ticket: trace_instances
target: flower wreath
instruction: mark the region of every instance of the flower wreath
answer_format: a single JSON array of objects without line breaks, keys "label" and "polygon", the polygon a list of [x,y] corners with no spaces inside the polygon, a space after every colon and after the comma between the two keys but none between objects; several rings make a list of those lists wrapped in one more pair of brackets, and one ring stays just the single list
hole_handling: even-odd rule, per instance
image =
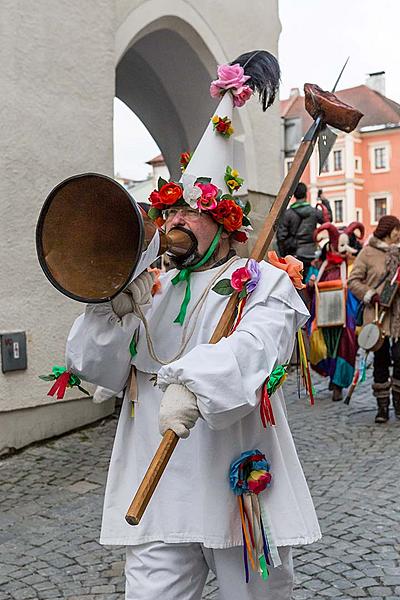
[{"label": "flower wreath", "polygon": [[245,242],[248,238],[246,231],[251,225],[248,215],[251,209],[249,201],[244,202],[240,197],[232,195],[238,190],[244,182],[237,171],[227,165],[224,178],[227,189],[226,193],[213,184],[210,177],[197,177],[191,174],[184,173],[180,182],[169,181],[159,178],[157,190],[153,190],[149,197],[151,205],[148,215],[159,227],[165,223],[161,212],[173,206],[187,206],[202,213],[206,213],[229,233],[233,234],[233,239],[239,242]]}]

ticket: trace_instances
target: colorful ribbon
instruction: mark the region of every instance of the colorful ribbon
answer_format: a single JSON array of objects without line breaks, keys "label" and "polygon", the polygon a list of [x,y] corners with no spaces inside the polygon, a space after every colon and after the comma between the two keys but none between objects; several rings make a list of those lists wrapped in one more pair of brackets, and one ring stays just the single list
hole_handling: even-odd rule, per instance
[{"label": "colorful ribbon", "polygon": [[90,395],[88,391],[81,387],[81,381],[79,377],[71,372],[67,371],[66,367],[56,365],[52,367],[52,374],[45,376],[39,376],[42,380],[49,381],[55,381],[55,382],[47,394],[49,396],[53,396],[57,393],[57,399],[63,399],[67,388],[78,387],[78,389],[87,395]]},{"label": "colorful ribbon", "polygon": [[314,406],[314,389],[312,384],[310,370],[304,341],[303,337],[303,333],[300,328],[297,333],[298,346],[299,354],[300,370],[304,384],[307,392],[310,398],[310,404]]},{"label": "colorful ribbon", "polygon": [[190,279],[192,272],[205,264],[209,260],[216,248],[221,236],[224,227],[221,224],[209,248],[203,258],[199,262],[192,266],[180,270],[176,276],[172,279],[171,284],[176,285],[181,282],[186,282],[186,289],[179,313],[174,322],[182,325],[186,316],[187,308],[191,298]]},{"label": "colorful ribbon", "polygon": [[243,542],[243,553],[246,583],[249,583],[249,561],[253,571],[257,571],[264,581],[269,577],[267,565],[274,564],[271,554],[270,548],[275,546],[268,536],[268,529],[263,525],[262,511],[258,496],[263,491],[271,484],[272,477],[270,473],[270,466],[264,455],[259,450],[255,449],[243,453],[231,463],[229,475],[231,489],[238,498],[239,515],[241,522]]}]

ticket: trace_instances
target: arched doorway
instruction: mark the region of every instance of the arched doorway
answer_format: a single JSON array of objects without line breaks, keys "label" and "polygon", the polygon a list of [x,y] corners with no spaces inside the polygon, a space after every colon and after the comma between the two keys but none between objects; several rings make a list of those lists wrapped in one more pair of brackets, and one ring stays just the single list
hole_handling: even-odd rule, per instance
[{"label": "arched doorway", "polygon": [[[215,72],[216,60],[194,30],[186,23],[177,18],[167,17],[152,23],[151,31],[143,32],[132,42],[119,61],[116,70],[116,96],[126,104],[142,121],[158,145],[166,161],[172,177],[179,177],[179,156],[182,151],[194,150],[204,130],[212,112],[215,102],[208,93],[210,81]],[[202,49],[202,57],[189,41],[196,41],[196,46]]]}]

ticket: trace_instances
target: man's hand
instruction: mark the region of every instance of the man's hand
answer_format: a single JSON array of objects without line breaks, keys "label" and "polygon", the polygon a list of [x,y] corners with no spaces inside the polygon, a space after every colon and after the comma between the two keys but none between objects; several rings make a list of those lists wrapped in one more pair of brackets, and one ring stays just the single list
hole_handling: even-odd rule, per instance
[{"label": "man's hand", "polygon": [[134,312],[135,305],[143,306],[150,303],[151,299],[151,292],[154,281],[153,275],[149,272],[145,271],[129,284],[126,289],[115,297],[111,302],[113,310],[120,318],[131,312]]},{"label": "man's hand", "polygon": [[364,296],[363,300],[364,304],[370,304],[374,305],[376,304],[380,305],[380,295],[373,289],[369,289]]},{"label": "man's hand", "polygon": [[161,402],[159,416],[159,429],[162,436],[169,429],[173,430],[180,438],[186,438],[190,435],[190,430],[195,424],[200,415],[197,405],[196,396],[184,386],[179,384],[170,384],[167,388]]}]

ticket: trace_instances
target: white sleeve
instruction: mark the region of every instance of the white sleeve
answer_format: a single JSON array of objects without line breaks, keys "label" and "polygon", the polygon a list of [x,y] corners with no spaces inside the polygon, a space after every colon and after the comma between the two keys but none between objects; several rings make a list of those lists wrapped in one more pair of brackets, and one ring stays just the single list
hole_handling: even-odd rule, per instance
[{"label": "white sleeve", "polygon": [[181,383],[196,395],[199,409],[211,429],[224,429],[248,414],[259,404],[262,384],[276,366],[288,362],[293,351],[296,331],[308,319],[308,312],[293,288],[285,286],[288,294],[283,297],[270,297],[265,301],[254,304],[245,313],[236,331],[230,336],[221,340],[216,344],[200,344],[182,358],[162,368],[158,375],[158,383],[163,390],[171,383]]},{"label": "white sleeve", "polygon": [[139,324],[139,319],[132,313],[127,314],[121,320],[112,310],[111,303],[87,305],[85,313],[78,317],[72,327],[67,340],[66,349],[66,368],[86,381],[118,392],[122,390],[126,383],[129,374],[131,361],[130,344],[134,334]]}]

